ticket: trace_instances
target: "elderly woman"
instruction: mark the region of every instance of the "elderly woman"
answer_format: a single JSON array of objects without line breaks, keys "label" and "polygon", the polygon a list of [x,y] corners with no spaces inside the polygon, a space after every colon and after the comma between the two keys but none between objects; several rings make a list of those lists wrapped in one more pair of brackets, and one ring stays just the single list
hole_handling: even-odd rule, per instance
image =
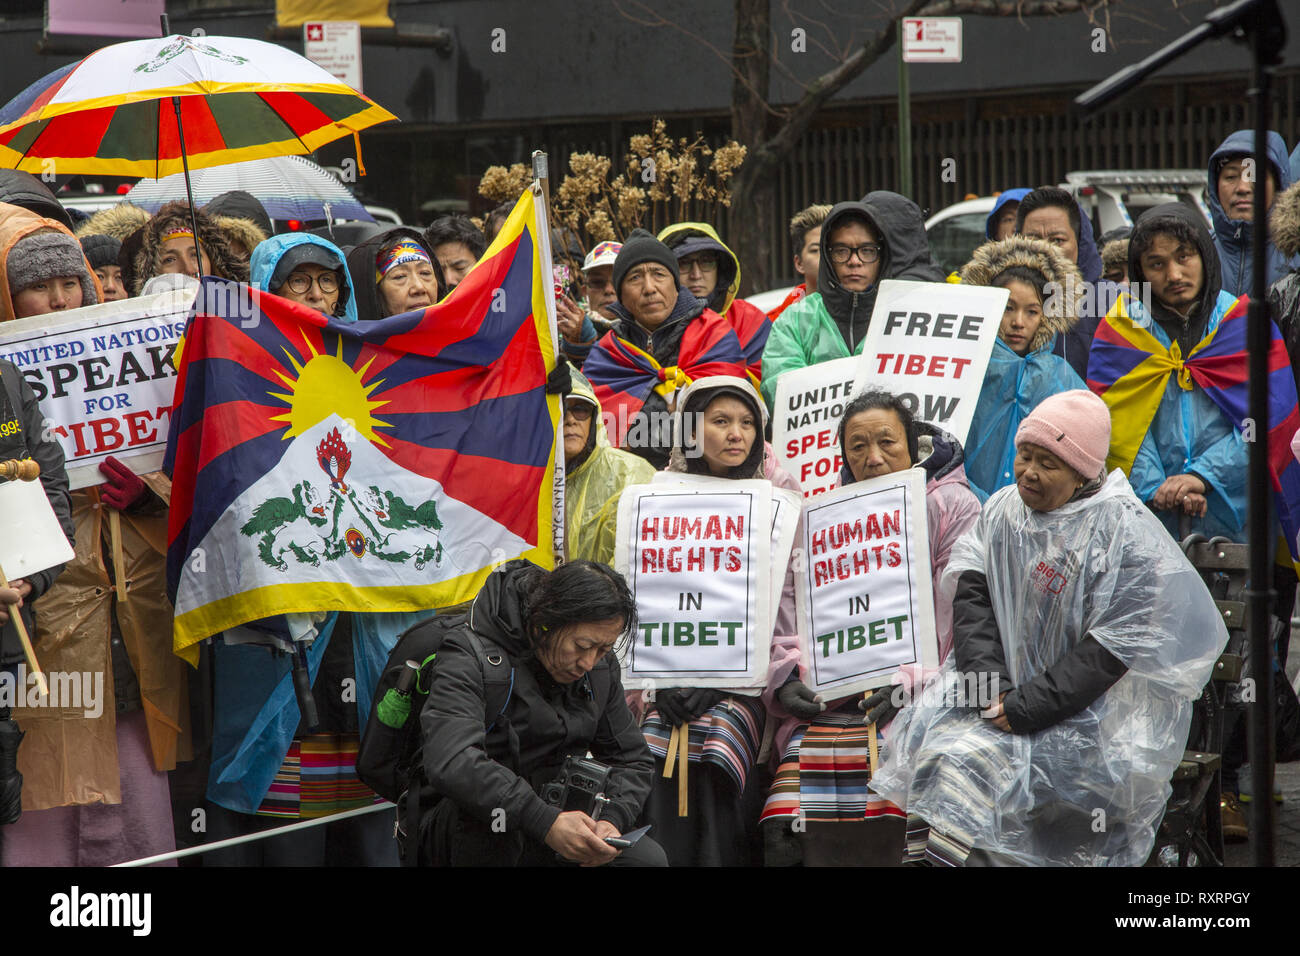
[{"label": "elderly woman", "polygon": [[[655,785],[646,804],[645,822],[650,822],[672,865],[748,866],[760,860],[758,820],[763,794],[755,767],[768,711],[759,696],[686,687],[658,690],[642,727],[656,761]],[[762,440],[767,416],[761,397],[746,377],[711,376],[698,379],[679,394],[675,445],[667,470],[735,480],[766,479],[777,487],[800,492],[798,483],[778,466],[773,450]],[[772,642],[767,683],[770,688],[782,686],[796,665],[797,645],[793,571],[787,566]],[[678,781],[661,776],[671,731],[682,724],[690,724],[689,817],[678,816]]]},{"label": "elderly woman", "polygon": [[422,233],[411,227],[400,226],[387,230],[360,243],[347,254],[348,270],[357,282],[355,292],[359,317],[364,320],[376,319],[424,309],[436,303],[446,294],[447,288],[442,270]]},{"label": "elderly woman", "polygon": [[[902,848],[901,810],[887,802],[869,797],[866,788],[867,735],[861,710],[868,710],[867,719],[883,724],[894,714],[892,688],[886,688],[866,700],[850,696],[823,706],[793,671],[783,687],[767,689],[771,711],[783,720],[774,737],[781,762],[762,814],[769,865],[778,865],[800,855],[805,864],[895,862]],[[955,437],[926,422],[916,421],[900,398],[884,390],[870,390],[854,398],[846,408],[838,432],[844,464],[838,482],[847,485],[920,466],[925,471],[928,538],[940,661],[946,658],[951,648],[951,603],[942,601],[937,589],[955,543],[977,520],[981,507],[966,478],[962,445]],[[800,766],[834,753],[834,769],[805,777]],[[809,785],[818,790],[817,809],[801,805],[801,789]],[[897,678],[910,689],[920,677],[919,669],[910,669]],[[797,853],[790,825],[795,818],[804,823]],[[800,652],[796,645],[790,652],[797,658]]]},{"label": "elderly woman", "polygon": [[648,483],[653,479],[654,468],[642,458],[610,446],[604,425],[601,406],[588,380],[579,372],[571,370],[572,392],[566,396],[563,423],[565,466],[565,549],[569,560],[586,559],[612,565],[615,555],[618,499],[627,485]]},{"label": "elderly woman", "polygon": [[1202,579],[1118,471],[1103,473],[1111,425],[1105,404],[1088,391],[1073,390],[1048,398],[1022,422],[1017,432],[1016,485],[993,494],[972,531],[956,544],[941,589],[953,595],[954,651],[919,702],[904,709],[892,725],[885,760],[870,788],[908,810],[908,860],[953,865],[1141,865],[1148,857],[1189,729],[1192,700],[1200,693],[1228,636]]},{"label": "elderly woman", "polygon": [[301,232],[277,235],[257,245],[250,263],[251,285],[307,306],[323,314],[352,322],[357,321],[357,305],[351,287],[351,278],[342,252],[334,244],[319,236]]}]

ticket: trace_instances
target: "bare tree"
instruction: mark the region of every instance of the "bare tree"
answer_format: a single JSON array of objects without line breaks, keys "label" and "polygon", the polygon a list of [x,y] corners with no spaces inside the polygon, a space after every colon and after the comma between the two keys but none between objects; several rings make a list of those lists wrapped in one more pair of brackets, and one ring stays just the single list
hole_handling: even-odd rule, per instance
[{"label": "bare tree", "polygon": [[[731,129],[733,138],[749,150],[746,160],[733,179],[728,231],[732,247],[740,258],[747,290],[769,288],[772,280],[768,267],[776,222],[775,184],[779,167],[789,158],[818,113],[836,95],[895,45],[900,18],[915,16],[975,15],[1009,17],[1042,17],[1084,12],[1093,23],[1109,29],[1109,12],[1123,0],[877,0],[871,19],[877,28],[862,41],[846,47],[843,38],[850,32],[807,15],[808,2],[800,2],[799,20],[814,29],[804,38],[835,62],[830,69],[809,81],[794,77],[773,55],[772,0],[734,0],[734,31],[732,49],[726,52],[687,27],[664,18],[643,0],[616,0],[616,6],[626,18],[642,25],[674,29],[727,62],[732,72]],[[773,65],[804,90],[797,102],[786,106],[773,106],[769,92]],[[780,0],[781,10],[793,19],[788,0]],[[824,3],[828,16],[838,16]]]}]

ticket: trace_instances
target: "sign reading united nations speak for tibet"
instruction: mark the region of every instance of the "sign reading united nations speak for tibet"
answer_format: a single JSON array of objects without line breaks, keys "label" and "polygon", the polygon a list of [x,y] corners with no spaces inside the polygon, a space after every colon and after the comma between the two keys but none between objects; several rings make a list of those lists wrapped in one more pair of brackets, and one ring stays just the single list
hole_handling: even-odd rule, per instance
[{"label": "sign reading united nations speak for tibet", "polygon": [[933,667],[939,664],[934,618],[923,470],[915,468],[833,490],[806,502],[796,594],[804,649],[804,682],[828,700],[886,685],[899,666],[913,664]]},{"label": "sign reading united nations speak for tibet", "polygon": [[755,688],[766,680],[771,634],[771,592],[772,490],[767,480],[728,481],[729,490],[718,490],[716,485],[633,485],[624,490],[619,502],[617,568],[626,578],[638,608],[638,624],[623,659],[625,684],[630,688],[673,686]]},{"label": "sign reading united nations speak for tibet", "polygon": [[63,450],[72,490],[103,482],[98,466],[111,454],[140,474],[159,469],[165,451],[176,375],[172,360],[195,293],[182,290],[13,321],[0,326],[0,357],[13,363],[31,386],[52,434],[57,437]]}]

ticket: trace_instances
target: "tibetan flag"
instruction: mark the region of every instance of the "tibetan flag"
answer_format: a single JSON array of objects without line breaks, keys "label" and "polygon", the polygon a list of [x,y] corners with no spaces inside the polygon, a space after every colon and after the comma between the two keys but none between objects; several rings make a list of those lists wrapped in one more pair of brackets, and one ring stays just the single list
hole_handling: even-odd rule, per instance
[{"label": "tibetan flag", "polygon": [[[1116,303],[1096,332],[1089,361],[1088,385],[1112,410],[1112,443],[1106,467],[1121,467],[1127,475],[1165,392],[1168,376],[1174,374],[1182,389],[1201,388],[1239,432],[1249,419],[1247,332],[1247,296],[1239,297],[1223,316],[1218,326],[1195,346],[1183,362],[1176,342],[1166,348],[1151,332],[1128,316],[1130,298],[1126,294]],[[1267,358],[1269,422],[1269,470],[1277,512],[1294,563],[1297,557],[1297,534],[1300,530],[1300,466],[1290,448],[1300,424],[1295,383],[1286,347],[1276,325],[1270,322],[1271,339]]]},{"label": "tibetan flag", "polygon": [[525,193],[484,257],[443,301],[424,310],[352,325],[276,296],[223,280],[204,278],[189,321],[178,376],[165,465],[174,479],[168,534],[168,588],[175,605],[175,652],[192,658],[195,643],[232,627],[281,615],[336,610],[367,612],[413,611],[457,604],[474,597],[493,565],[521,556],[547,568],[554,566],[555,452],[561,397],[547,392],[548,374],[555,368],[555,334],[545,298],[551,282],[549,236],[532,192]]},{"label": "tibetan flag", "polygon": [[611,442],[616,447],[623,447],[632,421],[652,395],[657,394],[666,399],[698,378],[719,375],[746,378],[746,362],[736,335],[726,319],[706,308],[699,316],[687,320],[681,335],[676,364],[662,367],[653,355],[610,331],[594,346],[583,367],[583,373],[591,383],[602,408]]}]

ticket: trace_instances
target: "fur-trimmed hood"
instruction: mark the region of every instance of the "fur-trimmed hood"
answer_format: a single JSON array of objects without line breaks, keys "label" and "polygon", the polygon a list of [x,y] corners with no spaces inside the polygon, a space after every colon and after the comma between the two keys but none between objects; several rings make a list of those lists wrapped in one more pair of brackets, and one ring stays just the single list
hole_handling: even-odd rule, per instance
[{"label": "fur-trimmed hood", "polygon": [[231,240],[237,240],[246,248],[249,258],[256,246],[268,238],[267,234],[251,219],[221,215],[211,216],[213,221],[222,232]]},{"label": "fur-trimmed hood", "polygon": [[970,261],[961,270],[962,283],[989,287],[995,277],[1009,267],[1022,266],[1040,273],[1050,283],[1044,303],[1042,321],[1029,347],[1030,353],[1043,347],[1057,335],[1069,331],[1078,321],[1080,302],[1086,292],[1084,280],[1080,269],[1068,260],[1051,244],[1043,240],[1016,235],[1000,241],[986,243],[975,250]]},{"label": "fur-trimmed hood", "polygon": [[[165,204],[143,229],[139,251],[135,253],[132,280],[132,295],[140,295],[144,285],[149,279],[161,273],[162,236],[173,229],[191,230],[189,206],[184,202],[177,201]],[[225,235],[215,222],[201,211],[195,211],[200,244],[207,256],[214,276],[244,283],[249,281],[249,262],[237,256],[231,250]]]},{"label": "fur-trimmed hood", "polygon": [[146,209],[129,202],[121,202],[114,206],[97,211],[77,227],[74,234],[79,238],[89,235],[99,234],[112,236],[121,242],[149,221],[150,215]]},{"label": "fur-trimmed hood", "polygon": [[1288,258],[1300,255],[1300,182],[1298,182],[1276,195],[1270,217],[1270,229],[1273,242],[1279,251]]}]

